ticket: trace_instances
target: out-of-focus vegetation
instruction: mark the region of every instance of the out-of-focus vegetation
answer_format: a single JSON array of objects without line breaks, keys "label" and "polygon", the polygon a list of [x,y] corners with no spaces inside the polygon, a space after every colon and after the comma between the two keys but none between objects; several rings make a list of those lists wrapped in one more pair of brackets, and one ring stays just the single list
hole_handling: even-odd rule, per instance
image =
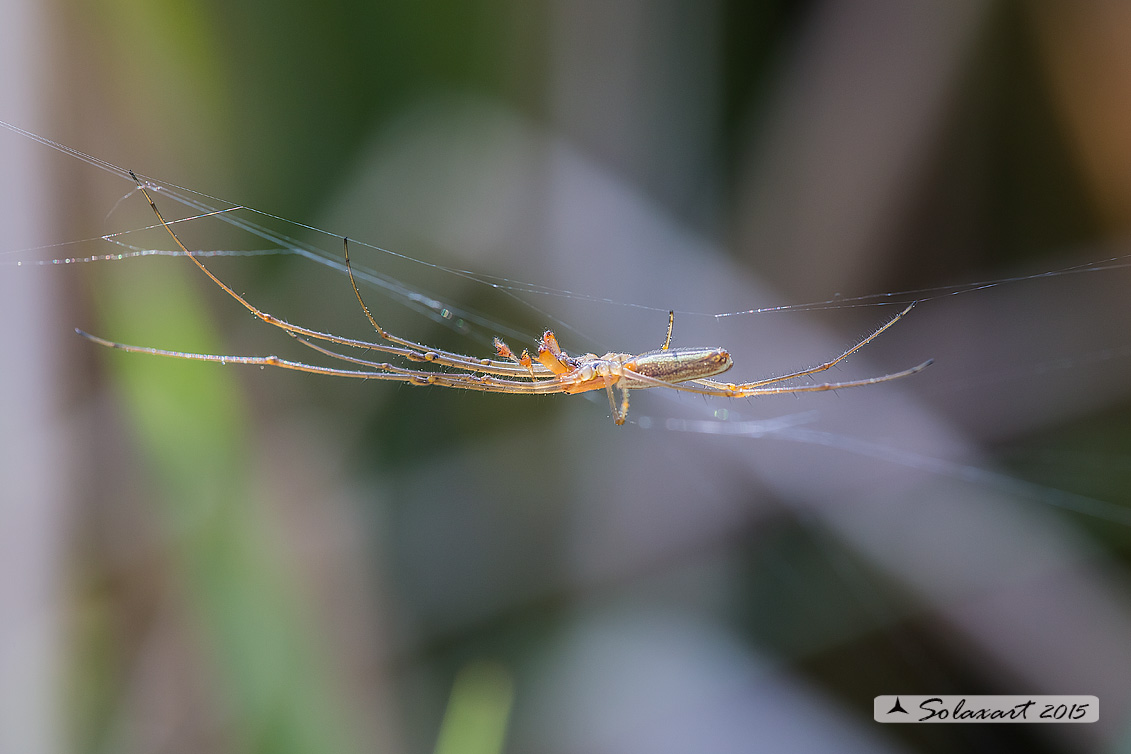
[{"label": "out-of-focus vegetation", "polygon": [[[68,445],[80,472],[65,506],[62,721],[70,751],[360,752],[919,751],[1119,749],[1131,742],[1127,578],[1129,480],[1127,271],[1118,268],[929,299],[836,377],[890,372],[935,356],[931,371],[897,386],[787,402],[704,402],[634,394],[633,413],[654,427],[614,428],[600,399],[483,395],[171,361],[97,350],[62,330]],[[56,139],[122,166],[432,263],[574,291],[578,297],[522,297],[358,248],[358,262],[530,336],[554,326],[568,351],[648,351],[661,343],[667,310],[723,312],[1030,274],[1125,254],[1131,215],[1131,14],[1114,5],[660,2],[246,2],[54,2],[44,30],[52,64],[43,96]],[[60,282],[67,322],[126,343],[217,353],[280,353],[294,345],[216,290],[183,260],[155,259],[83,267]],[[823,361],[890,313],[886,308],[835,307],[742,318],[677,317],[676,345],[726,344],[741,380]],[[1035,726],[885,728],[870,722],[872,696],[893,693],[1099,693],[1103,722],[1085,731]],[[368,337],[347,280],[294,256],[210,262],[257,306],[312,327]],[[153,224],[142,199],[77,161],[52,162],[58,237],[70,240]],[[815,411],[815,430],[880,444],[945,464],[887,463],[852,446],[664,431],[668,418],[717,419],[716,408],[748,420]],[[491,347],[368,288],[367,303],[390,330],[440,347],[488,356]],[[198,220],[177,227],[189,248],[255,248],[260,239]],[[1065,493],[1100,501],[1116,521],[1064,512]],[[339,241],[288,225],[285,231],[336,251]]]}]

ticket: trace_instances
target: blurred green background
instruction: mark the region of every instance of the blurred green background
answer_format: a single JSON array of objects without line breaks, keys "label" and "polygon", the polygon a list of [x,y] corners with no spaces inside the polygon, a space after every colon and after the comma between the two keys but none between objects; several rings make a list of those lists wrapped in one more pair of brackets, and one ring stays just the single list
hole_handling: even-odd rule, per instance
[{"label": "blurred green background", "polygon": [[[8,551],[4,751],[362,752],[1131,751],[1131,605],[1126,566],[1131,543],[1131,354],[1126,235],[1131,219],[1131,11],[1118,4],[644,1],[232,2],[100,0],[9,5],[10,28],[24,28],[0,118],[137,172],[439,265],[572,291],[576,296],[517,295],[357,246],[357,263],[489,320],[486,327],[455,328],[377,287],[364,290],[377,319],[398,335],[482,356],[496,331],[521,348],[552,326],[569,352],[655,349],[675,307],[675,345],[724,344],[735,356],[737,381],[827,360],[896,310],[845,306],[717,319],[706,314],[1023,276],[1114,258],[1111,267],[928,299],[833,378],[879,375],[935,357],[931,370],[896,386],[760,402],[635,394],[630,425],[614,428],[603,398],[475,395],[106,353],[70,334],[75,325],[118,341],[182,350],[308,356],[214,288],[184,260],[160,258],[5,273],[13,332],[5,391],[18,410],[6,426]],[[3,148],[22,151],[5,208],[39,226],[6,232],[3,252],[34,247],[42,258],[108,253],[99,235],[153,225],[148,208],[127,184],[5,131]],[[882,693],[1099,694],[1102,722],[1092,726],[881,726],[871,722],[871,698]],[[220,275],[263,309],[312,327],[367,338],[367,328],[344,276],[296,256],[214,259]],[[177,226],[190,249],[256,249],[263,242],[212,219]],[[253,218],[336,255],[340,240],[266,217]],[[798,430],[767,434],[757,420],[785,417]],[[154,230],[129,242],[166,249],[170,241]],[[157,196],[169,217],[187,212]]]}]

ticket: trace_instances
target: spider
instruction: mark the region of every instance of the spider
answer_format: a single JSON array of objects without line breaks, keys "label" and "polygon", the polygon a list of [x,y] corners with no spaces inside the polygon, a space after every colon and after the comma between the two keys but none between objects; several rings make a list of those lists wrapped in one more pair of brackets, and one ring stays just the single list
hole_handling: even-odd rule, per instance
[{"label": "spider", "polygon": [[[745,397],[827,391],[882,383],[916,374],[931,364],[931,360],[905,370],[869,378],[843,382],[784,386],[779,383],[823,372],[847,359],[896,323],[914,307],[914,302],[870,335],[832,360],[808,369],[746,383],[728,383],[710,379],[730,369],[734,363],[725,348],[700,347],[670,348],[675,312],[669,312],[667,333],[661,348],[641,354],[613,353],[572,356],[560,348],[554,333],[547,329],[539,340],[535,358],[526,349],[518,356],[498,337],[494,342],[498,359],[478,358],[435,348],[394,335],[378,324],[360,295],[349,260],[348,239],[343,239],[346,270],[356,297],[367,319],[383,342],[371,342],[338,336],[291,324],[254,306],[210,271],[181,241],[157,206],[146,187],[131,170],[131,175],[157,218],[182,252],[216,285],[263,322],[281,329],[305,346],[328,357],[353,364],[360,368],[330,367],[289,360],[274,356],[238,356],[180,352],[113,342],[77,329],[78,334],[97,344],[114,349],[189,360],[268,366],[311,373],[371,380],[384,380],[487,392],[536,395],[560,393],[572,394],[605,389],[616,425],[624,425],[628,414],[630,390],[660,387],[712,396]],[[454,371],[419,369],[347,355],[314,341],[396,356],[409,362],[438,365]]]}]

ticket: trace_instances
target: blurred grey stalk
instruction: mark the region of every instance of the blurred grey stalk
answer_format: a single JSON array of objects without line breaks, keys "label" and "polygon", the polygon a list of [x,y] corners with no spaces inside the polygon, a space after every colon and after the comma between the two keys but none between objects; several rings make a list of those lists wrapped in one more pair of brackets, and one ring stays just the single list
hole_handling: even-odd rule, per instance
[{"label": "blurred grey stalk", "polygon": [[[0,269],[0,340],[4,353],[0,370],[0,649],[0,753],[53,754],[64,749],[61,707],[64,672],[62,618],[65,501],[72,477],[72,458],[61,420],[59,400],[58,318],[57,295],[51,274],[3,265]],[[33,128],[43,125],[48,79],[45,73],[51,50],[43,17],[47,7],[32,0],[4,0],[0,9],[0,110],[9,120]],[[43,168],[43,152],[28,140],[0,138],[0,230],[6,250],[33,247],[49,236],[52,202]]]}]

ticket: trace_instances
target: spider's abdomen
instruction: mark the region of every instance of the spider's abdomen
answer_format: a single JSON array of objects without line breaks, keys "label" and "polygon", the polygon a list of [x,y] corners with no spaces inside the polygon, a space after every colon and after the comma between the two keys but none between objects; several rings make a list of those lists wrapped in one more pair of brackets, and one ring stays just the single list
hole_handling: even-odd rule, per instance
[{"label": "spider's abdomen", "polygon": [[733,364],[731,357],[724,348],[683,348],[652,351],[635,357],[624,363],[623,367],[642,375],[670,383],[676,383],[718,375],[730,369]]}]

